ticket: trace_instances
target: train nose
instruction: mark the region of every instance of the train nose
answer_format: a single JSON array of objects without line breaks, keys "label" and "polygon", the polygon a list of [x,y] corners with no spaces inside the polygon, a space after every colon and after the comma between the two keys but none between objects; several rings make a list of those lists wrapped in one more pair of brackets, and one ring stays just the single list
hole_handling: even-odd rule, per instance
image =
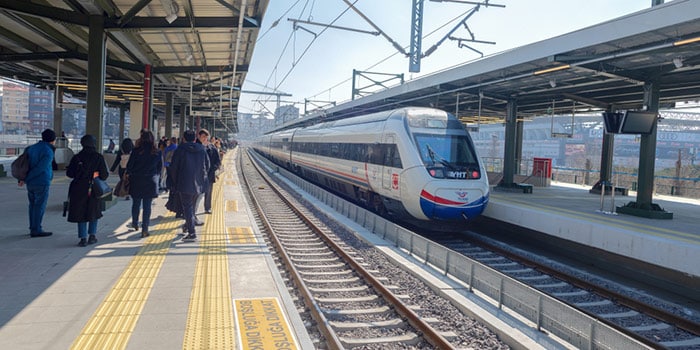
[{"label": "train nose", "polygon": [[467,191],[459,189],[438,189],[432,195],[428,190],[423,190],[421,194],[421,208],[427,217],[434,220],[463,221],[478,216],[484,209],[485,205],[488,200],[480,190],[473,190]]}]

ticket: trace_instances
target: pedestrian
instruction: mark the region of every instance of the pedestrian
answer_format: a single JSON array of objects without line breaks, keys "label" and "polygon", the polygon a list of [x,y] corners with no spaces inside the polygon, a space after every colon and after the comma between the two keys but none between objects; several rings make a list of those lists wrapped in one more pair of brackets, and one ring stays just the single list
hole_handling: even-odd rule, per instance
[{"label": "pedestrian", "polygon": [[210,132],[206,129],[201,129],[198,133],[198,141],[204,146],[209,159],[210,165],[207,176],[207,180],[203,196],[204,198],[204,210],[206,214],[212,214],[212,195],[213,185],[216,180],[216,172],[219,168],[221,164],[221,158],[218,150],[213,144],[209,142]]},{"label": "pedestrian", "polygon": [[111,140],[110,138],[109,142],[108,149],[107,147],[106,153],[112,153],[114,152],[115,144],[112,138]]},{"label": "pedestrian", "polygon": [[141,204],[143,204],[143,210],[141,224],[141,238],[149,237],[149,229],[151,210],[153,198],[157,197],[159,192],[158,187],[162,164],[161,152],[156,147],[153,133],[147,130],[142,132],[136,146],[131,153],[127,166],[126,174],[128,174],[130,186],[129,193],[133,199],[131,212],[132,217],[131,227],[138,231],[139,215]]},{"label": "pedestrian", "polygon": [[174,154],[170,167],[173,186],[173,192],[179,194],[185,220],[185,229],[188,234],[182,239],[185,241],[192,241],[196,239],[195,226],[195,215],[194,208],[196,200],[203,191],[206,184],[210,164],[208,155],[203,145],[195,143],[196,136],[195,132],[191,130],[184,131],[184,142],[178,146]]},{"label": "pedestrian", "polygon": [[92,179],[98,177],[103,180],[107,179],[109,174],[104,157],[97,150],[96,140],[94,136],[87,134],[80,139],[82,150],[70,159],[71,160],[66,170],[66,175],[73,179],[69,186],[69,205],[67,221],[77,223],[79,241],[78,246],[84,247],[89,244],[93,244],[97,242],[96,235],[98,219],[102,217],[102,199],[97,197],[92,194]]},{"label": "pedestrian", "polygon": [[21,187],[26,184],[29,203],[28,209],[30,237],[42,237],[51,236],[52,232],[44,231],[42,227],[42,223],[48,199],[50,186],[53,178],[53,168],[56,134],[52,129],[45,129],[42,133],[42,140],[33,145],[29,146],[26,150],[29,160],[29,170],[24,181],[20,180],[17,184]]},{"label": "pedestrian", "polygon": [[[117,169],[120,180],[124,180],[124,175],[126,171],[126,167],[131,153],[134,147],[134,144],[131,138],[126,138],[121,141],[120,147],[117,153],[114,161],[111,167],[110,166],[110,170],[113,174]],[[125,200],[130,200],[129,196],[125,196]]]},{"label": "pedestrian", "polygon": [[163,152],[163,170],[161,174],[161,190],[168,191],[169,189],[167,178],[168,178],[168,168],[172,160],[172,157],[177,146],[177,137],[172,137],[167,141],[167,145]]}]

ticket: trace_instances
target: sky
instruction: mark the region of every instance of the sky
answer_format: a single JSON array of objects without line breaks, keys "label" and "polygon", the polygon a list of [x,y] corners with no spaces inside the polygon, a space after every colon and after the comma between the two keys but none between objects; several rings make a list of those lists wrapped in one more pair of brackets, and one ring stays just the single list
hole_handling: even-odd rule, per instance
[{"label": "sky", "polygon": [[[421,59],[420,73],[409,73],[409,59],[398,51],[387,38],[359,32],[297,22],[297,30],[290,19],[320,23],[366,31],[376,31],[361,15],[349,8],[346,2],[351,3],[371,22],[408,53],[410,40],[412,0],[270,0],[256,43],[239,104],[239,113],[265,114],[274,112],[277,105],[277,97],[256,92],[272,92],[292,94],[280,97],[281,105],[295,104],[304,114],[304,101],[309,99],[308,110],[327,105],[332,101],[338,104],[351,100],[353,70],[394,75],[403,74],[406,81],[479,59],[481,55],[467,48],[459,48],[457,41],[447,39],[441,42],[433,53]],[[439,43],[468,13],[473,12],[466,24],[476,40],[494,42],[496,44],[467,43],[473,48],[487,56],[578,30],[651,7],[651,0],[489,0],[489,4],[506,6],[481,6],[478,11],[472,11],[475,5],[457,2],[424,0],[422,52]],[[471,38],[470,32],[461,25],[451,36],[461,38]],[[372,75],[376,80],[387,80],[390,75]],[[366,86],[371,82],[362,78],[357,85]],[[385,83],[394,86],[398,81]]]}]

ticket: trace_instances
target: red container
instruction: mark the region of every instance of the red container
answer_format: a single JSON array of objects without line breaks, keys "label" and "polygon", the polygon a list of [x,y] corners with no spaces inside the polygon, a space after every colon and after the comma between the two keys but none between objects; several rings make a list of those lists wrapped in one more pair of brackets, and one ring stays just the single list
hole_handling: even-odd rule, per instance
[{"label": "red container", "polygon": [[535,157],[533,160],[533,176],[538,176],[542,177],[551,178],[552,174],[552,158],[539,158]]}]

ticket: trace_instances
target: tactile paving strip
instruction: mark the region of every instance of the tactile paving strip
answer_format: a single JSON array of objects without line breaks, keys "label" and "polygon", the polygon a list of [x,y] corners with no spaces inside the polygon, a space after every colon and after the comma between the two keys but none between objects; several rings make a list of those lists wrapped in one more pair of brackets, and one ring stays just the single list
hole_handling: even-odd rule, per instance
[{"label": "tactile paving strip", "polygon": [[224,213],[218,206],[223,203],[222,187],[221,183],[215,183],[213,191],[213,213],[207,217],[202,233],[198,235],[200,247],[198,255],[183,344],[183,349],[234,349],[236,341],[228,264],[226,230],[224,220]]},{"label": "tactile paving strip", "polygon": [[70,349],[125,349],[133,331],[171,244],[173,237],[180,225],[171,213],[151,230],[151,235],[145,241],[144,245],[132,260],[83,329],[72,345]]}]

